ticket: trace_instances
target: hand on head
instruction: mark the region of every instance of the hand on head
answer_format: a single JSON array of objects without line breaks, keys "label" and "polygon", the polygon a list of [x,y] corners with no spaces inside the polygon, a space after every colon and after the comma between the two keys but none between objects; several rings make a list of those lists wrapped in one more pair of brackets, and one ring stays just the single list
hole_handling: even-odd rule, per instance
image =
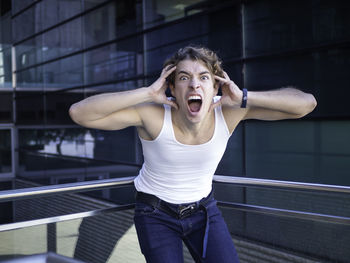
[{"label": "hand on head", "polygon": [[242,92],[236,84],[229,78],[228,74],[224,71],[224,78],[220,77],[216,75],[214,77],[219,83],[219,88],[221,89],[222,93],[221,99],[212,104],[210,110],[214,109],[220,105],[225,106],[230,106],[232,107],[241,105],[242,97]]},{"label": "hand on head", "polygon": [[178,105],[176,104],[174,100],[170,100],[167,98],[165,93],[168,87],[167,77],[173,72],[176,70],[176,66],[172,64],[169,65],[165,67],[164,67],[159,78],[151,85],[148,88],[150,89],[151,95],[153,99],[153,102],[161,104],[166,104],[178,109]]}]

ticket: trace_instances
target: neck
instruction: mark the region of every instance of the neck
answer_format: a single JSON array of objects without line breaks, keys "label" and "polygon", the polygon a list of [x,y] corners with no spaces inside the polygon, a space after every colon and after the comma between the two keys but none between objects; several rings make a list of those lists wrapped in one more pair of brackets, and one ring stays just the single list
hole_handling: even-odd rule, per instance
[{"label": "neck", "polygon": [[211,127],[215,120],[214,116],[214,112],[213,110],[204,116],[204,118],[198,122],[193,122],[190,120],[184,117],[184,115],[178,110],[172,110],[172,119],[173,125],[175,125],[181,133],[186,134],[190,134],[194,136],[198,135],[204,131],[208,131],[208,133],[210,129],[207,127]]}]

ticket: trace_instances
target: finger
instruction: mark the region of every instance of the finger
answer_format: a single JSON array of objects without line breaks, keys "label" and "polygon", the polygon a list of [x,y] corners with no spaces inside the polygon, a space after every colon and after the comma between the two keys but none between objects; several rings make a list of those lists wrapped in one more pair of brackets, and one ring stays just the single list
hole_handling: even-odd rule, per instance
[{"label": "finger", "polygon": [[211,105],[208,112],[210,112],[210,111],[215,109],[216,108],[221,105],[221,99],[220,99],[216,102],[211,104]]},{"label": "finger", "polygon": [[171,106],[171,107],[175,107],[173,108],[178,109],[178,106],[176,102],[171,99],[173,98],[167,98],[167,99],[164,103]]},{"label": "finger", "polygon": [[170,74],[176,70],[176,65],[175,67],[173,64],[171,68],[167,68],[163,69],[161,76],[164,78],[167,78]]},{"label": "finger", "polygon": [[223,72],[225,79],[230,80],[229,76],[228,75],[224,70]]},{"label": "finger", "polygon": [[222,82],[227,83],[230,81],[226,79],[218,76],[216,75],[215,74],[214,78]]},{"label": "finger", "polygon": [[171,65],[168,65],[162,69],[162,74],[166,73],[168,71],[174,67],[176,66],[173,64],[169,64]]}]

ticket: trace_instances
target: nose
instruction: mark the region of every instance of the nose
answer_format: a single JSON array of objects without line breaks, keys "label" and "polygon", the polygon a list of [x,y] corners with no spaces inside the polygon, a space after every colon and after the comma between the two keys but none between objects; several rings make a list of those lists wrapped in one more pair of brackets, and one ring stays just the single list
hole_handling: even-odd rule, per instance
[{"label": "nose", "polygon": [[196,89],[200,87],[200,83],[199,82],[196,78],[192,78],[190,83],[190,87],[194,89]]}]

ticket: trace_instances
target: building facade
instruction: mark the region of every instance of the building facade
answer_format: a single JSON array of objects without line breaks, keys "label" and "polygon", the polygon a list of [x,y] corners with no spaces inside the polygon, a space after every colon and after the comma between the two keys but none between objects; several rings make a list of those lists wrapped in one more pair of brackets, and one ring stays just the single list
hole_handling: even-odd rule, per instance
[{"label": "building facade", "polygon": [[[118,131],[103,131],[81,128],[69,119],[68,110],[71,104],[94,94],[133,89],[149,85],[159,76],[164,60],[179,48],[189,44],[203,45],[219,53],[225,70],[240,88],[256,91],[275,89],[290,85],[314,94],[318,102],[317,110],[302,119],[273,122],[245,121],[238,126],[229,142],[228,147],[216,173],[224,175],[350,186],[350,111],[348,107],[350,92],[350,4],[346,1],[315,0],[301,1],[254,0],[229,0],[215,1],[187,0],[1,0],[0,8],[0,190],[15,188],[15,180],[22,179],[42,184],[54,184],[137,175],[143,157],[135,128]],[[288,228],[286,222],[275,222],[274,226],[257,216],[247,217],[241,214],[229,224],[237,235],[288,248],[321,258],[343,260],[346,254],[343,246],[336,244],[316,254],[316,234],[322,227],[317,227],[310,235],[315,238],[308,247],[297,241],[303,238],[303,229],[298,225]],[[219,199],[295,209],[314,208],[320,212],[334,211],[337,215],[349,215],[348,200],[343,196],[317,197],[287,192],[237,188],[217,184],[217,195]],[[106,190],[95,195],[116,202],[129,202],[133,196],[131,188],[121,190]],[[275,226],[293,238],[283,239],[277,232],[274,236]],[[1,220],[5,222],[13,220],[13,214],[1,214]],[[342,233],[344,229],[331,226],[330,230]],[[8,211],[12,209],[11,204],[0,204]],[[342,200],[342,204],[334,206],[335,200]]]}]

